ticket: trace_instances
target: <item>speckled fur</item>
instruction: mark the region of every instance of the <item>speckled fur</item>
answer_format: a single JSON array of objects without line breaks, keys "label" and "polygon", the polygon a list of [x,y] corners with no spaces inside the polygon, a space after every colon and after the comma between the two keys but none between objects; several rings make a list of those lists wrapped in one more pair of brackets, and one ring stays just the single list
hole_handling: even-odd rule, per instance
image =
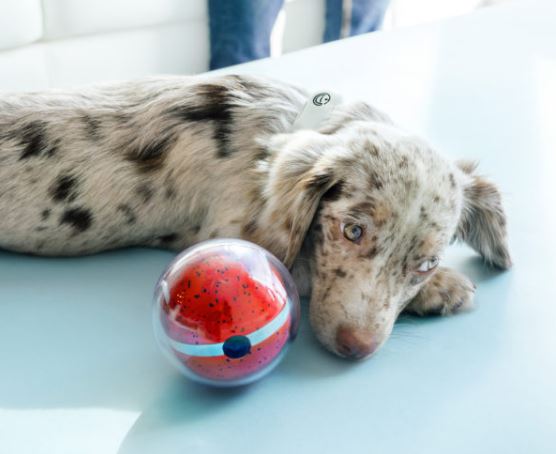
[{"label": "speckled fur", "polygon": [[[387,117],[364,103],[341,105],[319,131],[289,131],[307,96],[302,90],[272,80],[243,76],[188,78],[171,77],[108,85],[72,92],[58,91],[0,96],[0,248],[49,256],[88,254],[120,246],[145,245],[178,250],[202,240],[217,237],[241,237],[264,246],[292,268],[303,294],[311,292],[310,315],[315,334],[326,347],[340,355],[335,336],[339,326],[351,326],[382,344],[387,339],[396,318],[405,308],[419,314],[449,314],[472,305],[473,288],[465,277],[443,268],[424,277],[414,273],[422,259],[441,254],[454,236],[469,243],[486,261],[502,268],[510,266],[504,217],[498,189],[477,175],[473,164],[448,162],[420,140],[394,126]],[[365,228],[359,245],[345,239],[340,228],[346,222],[357,222]]]}]

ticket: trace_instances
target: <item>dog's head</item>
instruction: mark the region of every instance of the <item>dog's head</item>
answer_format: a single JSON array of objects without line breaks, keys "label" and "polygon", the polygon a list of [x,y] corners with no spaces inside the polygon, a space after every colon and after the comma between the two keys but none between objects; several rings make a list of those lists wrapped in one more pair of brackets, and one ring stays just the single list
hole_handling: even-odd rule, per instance
[{"label": "dog's head", "polygon": [[269,219],[280,219],[271,228],[287,231],[287,245],[280,256],[290,267],[304,243],[311,252],[312,292],[310,306],[311,321],[315,334],[328,349],[342,356],[358,358],[370,355],[383,344],[391,332],[396,318],[434,273],[446,247],[454,238],[464,240],[490,263],[503,268],[510,266],[506,237],[505,219],[498,190],[494,185],[475,174],[475,166],[469,163],[452,164],[433,151],[428,145],[385,121],[364,104],[341,112],[320,131],[303,131],[277,136],[270,143],[274,157],[268,168],[267,191]]}]

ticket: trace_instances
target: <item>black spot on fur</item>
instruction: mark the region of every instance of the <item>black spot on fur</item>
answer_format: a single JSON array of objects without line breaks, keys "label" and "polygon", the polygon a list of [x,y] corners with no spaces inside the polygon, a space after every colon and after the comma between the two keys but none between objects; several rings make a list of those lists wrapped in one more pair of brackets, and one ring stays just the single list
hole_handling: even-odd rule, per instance
[{"label": "black spot on fur", "polygon": [[99,118],[94,117],[89,114],[85,113],[82,117],[82,121],[86,132],[90,140],[95,141],[99,140],[101,137],[100,130],[101,132],[101,122]]},{"label": "black spot on fur", "polygon": [[314,191],[318,193],[322,193],[330,184],[332,179],[331,172],[324,172],[326,173],[317,174],[311,179],[307,183],[307,188]]},{"label": "black spot on fur", "polygon": [[402,264],[402,275],[403,277],[407,276],[408,268],[408,261],[407,257],[404,257]]},{"label": "black spot on fur", "polygon": [[322,246],[324,245],[324,234],[322,225],[319,217],[315,217],[312,222],[304,241],[303,247],[307,256],[314,256],[316,252],[317,244],[320,248],[319,253],[321,257],[327,257],[327,251],[323,250]]},{"label": "black spot on fur", "polygon": [[145,203],[149,202],[152,198],[154,194],[153,190],[150,186],[146,184],[141,184],[143,185],[138,186],[136,190],[136,192],[142,199],[144,203]]},{"label": "black spot on fur", "polygon": [[44,147],[44,142],[42,124],[37,122],[28,124],[22,132],[22,141],[25,145],[23,152],[20,156],[20,160],[27,159],[39,155],[43,151]]},{"label": "black spot on fur", "polygon": [[163,165],[168,152],[176,142],[177,138],[174,133],[166,133],[162,132],[159,137],[148,144],[143,148],[139,150],[135,150],[127,155],[128,159],[136,164],[141,172],[151,172],[160,169]]},{"label": "black spot on fur", "polygon": [[69,202],[73,201],[77,197],[77,193],[76,189],[77,185],[77,180],[75,177],[68,175],[61,176],[55,181],[50,190],[50,194],[53,200],[57,202]]},{"label": "black spot on fur", "polygon": [[367,257],[372,259],[373,258],[377,255],[378,251],[378,247],[377,246],[373,246],[369,251],[367,254]]},{"label": "black spot on fur", "polygon": [[419,239],[417,235],[413,235],[410,240],[410,245],[411,251],[413,251],[417,248],[418,248],[419,243]]},{"label": "black spot on fur", "polygon": [[383,188],[384,184],[383,182],[378,175],[377,176],[376,174],[371,177],[370,187],[375,189],[380,190]]},{"label": "black spot on fur", "polygon": [[455,178],[453,173],[450,173],[449,175],[449,179],[451,187],[454,189],[456,186]]},{"label": "black spot on fur", "polygon": [[125,204],[121,204],[117,206],[117,211],[122,213],[126,219],[126,223],[129,224],[134,224],[136,221],[136,216],[134,211],[129,205]]},{"label": "black spot on fur", "polygon": [[213,138],[218,144],[217,158],[224,158],[230,156],[233,152],[230,143],[230,138],[233,128],[233,106],[231,94],[225,86],[207,83],[197,86],[197,92],[200,99],[196,104],[191,104],[175,107],[170,110],[171,115],[176,116],[182,120],[192,122],[212,122],[214,127]]},{"label": "black spot on fur", "polygon": [[44,209],[41,213],[41,220],[45,221],[46,220],[49,218],[50,214],[50,209]]},{"label": "black spot on fur", "polygon": [[73,228],[75,233],[83,232],[90,228],[93,222],[93,218],[90,210],[83,208],[74,208],[64,211],[60,220],[60,225],[64,224],[68,224]]},{"label": "black spot on fur", "polygon": [[256,219],[251,219],[249,222],[242,227],[242,234],[246,236],[251,236],[257,229],[257,223]]},{"label": "black spot on fur", "polygon": [[176,192],[173,186],[167,186],[165,189],[165,197],[168,199],[174,199],[176,196]]},{"label": "black spot on fur", "polygon": [[171,234],[164,235],[159,237],[158,240],[163,244],[168,244],[173,242],[177,240],[178,239],[178,235],[175,233],[169,233]]},{"label": "black spot on fur", "polygon": [[335,201],[342,197],[344,185],[345,184],[343,181],[339,181],[339,182],[333,185],[330,189],[326,191],[322,198],[323,201]]},{"label": "black spot on fur", "polygon": [[30,158],[43,157],[43,156],[50,157],[54,155],[57,151],[56,142],[49,141],[45,136],[45,123],[40,121],[35,121],[27,124],[19,131],[18,135],[24,148],[20,156],[19,160],[25,160]]},{"label": "black spot on fur", "polygon": [[442,316],[444,313],[444,307],[441,303],[440,305],[430,308],[426,311],[426,315],[431,316]]},{"label": "black spot on fur", "polygon": [[323,229],[322,225],[319,221],[315,221],[313,224],[312,229],[314,233],[322,234],[323,233]]},{"label": "black spot on fur", "polygon": [[341,268],[337,268],[333,270],[333,271],[336,276],[340,278],[345,278],[347,275],[347,273],[343,270]]}]

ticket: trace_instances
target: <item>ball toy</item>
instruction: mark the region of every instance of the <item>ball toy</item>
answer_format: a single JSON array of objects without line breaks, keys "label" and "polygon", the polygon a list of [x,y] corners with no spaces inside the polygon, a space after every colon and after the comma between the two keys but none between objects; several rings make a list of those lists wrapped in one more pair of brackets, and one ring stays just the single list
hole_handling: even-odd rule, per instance
[{"label": "ball toy", "polygon": [[299,316],[299,298],[292,278],[282,263],[263,248],[245,241],[232,239],[219,239],[202,242],[181,253],[170,265],[160,278],[155,290],[153,318],[156,337],[160,346],[170,360],[187,376],[199,382],[220,386],[230,386],[247,384],[265,375],[279,363],[297,332]]}]

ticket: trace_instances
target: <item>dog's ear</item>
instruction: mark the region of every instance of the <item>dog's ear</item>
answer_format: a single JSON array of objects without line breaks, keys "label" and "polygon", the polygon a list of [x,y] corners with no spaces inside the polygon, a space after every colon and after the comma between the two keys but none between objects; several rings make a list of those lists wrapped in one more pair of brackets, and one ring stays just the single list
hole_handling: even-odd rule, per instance
[{"label": "dog's ear", "polygon": [[337,181],[334,177],[333,169],[324,169],[324,171],[308,174],[299,184],[297,189],[295,190],[298,194],[293,203],[285,214],[292,219],[288,245],[284,261],[287,267],[291,267],[302,246],[305,237],[310,227],[322,197],[326,193],[333,187],[337,185]]},{"label": "dog's ear", "polygon": [[261,218],[263,225],[270,226],[278,243],[282,243],[281,247],[274,243],[271,247],[288,268],[291,267],[300,250],[323,195],[340,181],[329,157],[337,154],[323,152],[332,146],[330,138],[313,131],[301,131],[296,133],[277,136],[268,145],[272,150],[273,158],[268,166],[267,180],[264,195],[266,202]]},{"label": "dog's ear", "polygon": [[500,192],[494,184],[482,177],[475,174],[477,164],[469,161],[458,161],[457,165],[464,175],[464,196],[462,213],[456,233],[457,238],[467,243],[483,257],[487,263],[492,264],[503,269],[507,269],[512,265],[507,242],[506,217],[502,204]]}]

